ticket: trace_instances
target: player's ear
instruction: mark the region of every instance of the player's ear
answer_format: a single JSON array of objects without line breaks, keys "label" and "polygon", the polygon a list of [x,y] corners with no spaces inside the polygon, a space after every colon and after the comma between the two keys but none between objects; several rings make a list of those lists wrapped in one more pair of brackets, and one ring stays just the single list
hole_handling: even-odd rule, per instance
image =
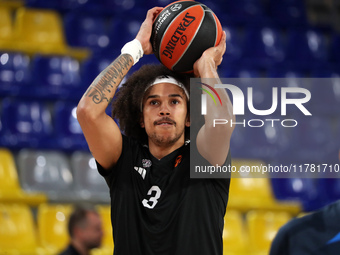
[{"label": "player's ear", "polygon": [[190,127],[190,123],[191,125],[190,120],[190,114],[187,114],[186,119],[185,125],[186,127]]},{"label": "player's ear", "polygon": [[145,128],[144,119],[142,114],[141,113],[140,120],[140,124],[141,128]]}]

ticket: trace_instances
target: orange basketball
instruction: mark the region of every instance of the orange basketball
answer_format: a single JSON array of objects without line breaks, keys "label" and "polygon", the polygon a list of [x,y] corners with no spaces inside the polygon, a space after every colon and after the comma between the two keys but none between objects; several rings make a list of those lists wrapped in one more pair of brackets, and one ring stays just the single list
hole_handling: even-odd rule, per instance
[{"label": "orange basketball", "polygon": [[179,72],[191,72],[193,69],[193,65],[206,49],[218,45],[222,35],[222,27],[218,19],[211,9],[201,3],[193,1],[177,1],[166,6],[156,18],[153,24],[153,28],[151,38],[151,42],[154,53],[161,63],[170,69]]}]

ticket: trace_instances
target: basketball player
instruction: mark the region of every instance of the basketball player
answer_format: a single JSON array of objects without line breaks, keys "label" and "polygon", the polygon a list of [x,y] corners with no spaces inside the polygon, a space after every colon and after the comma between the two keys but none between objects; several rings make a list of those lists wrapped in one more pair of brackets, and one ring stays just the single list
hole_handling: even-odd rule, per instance
[{"label": "basketball player", "polygon": [[[153,20],[163,8],[156,7],[148,11],[147,16],[134,40],[126,44],[122,49],[122,54],[105,69],[93,82],[83,96],[77,108],[77,115],[91,152],[96,160],[99,173],[104,176],[110,189],[111,203],[111,218],[113,229],[114,255],[222,255],[222,241],[223,219],[226,209],[228,198],[230,179],[190,179],[189,164],[189,153],[188,130],[190,125],[189,110],[189,76],[175,73],[160,65],[144,66],[134,73],[120,89],[113,103],[113,117],[119,121],[120,128],[112,118],[106,115],[105,111],[122,79],[143,54],[152,54],[152,48],[150,41]],[[229,150],[230,139],[233,129],[226,124],[214,129],[211,125],[202,125],[197,138],[193,138],[201,155],[212,165],[229,165],[231,160]],[[209,78],[204,82],[216,84],[219,80],[217,69],[221,62],[226,46],[226,37],[224,32],[220,44],[205,51],[201,57],[194,65],[194,75],[202,79]],[[207,102],[208,113],[205,117],[206,123],[213,118],[233,119],[231,103],[225,90],[221,89],[218,92],[223,102],[223,106],[218,106],[212,114],[209,110],[213,104],[212,100]]]}]

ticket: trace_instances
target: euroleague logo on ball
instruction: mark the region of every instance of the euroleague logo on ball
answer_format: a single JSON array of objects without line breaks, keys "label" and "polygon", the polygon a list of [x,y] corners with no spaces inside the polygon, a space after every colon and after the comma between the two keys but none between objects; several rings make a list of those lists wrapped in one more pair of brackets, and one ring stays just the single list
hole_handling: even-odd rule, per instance
[{"label": "euroleague logo on ball", "polygon": [[176,4],[172,6],[171,5],[170,10],[174,12],[179,10],[183,7],[182,6],[181,4]]}]

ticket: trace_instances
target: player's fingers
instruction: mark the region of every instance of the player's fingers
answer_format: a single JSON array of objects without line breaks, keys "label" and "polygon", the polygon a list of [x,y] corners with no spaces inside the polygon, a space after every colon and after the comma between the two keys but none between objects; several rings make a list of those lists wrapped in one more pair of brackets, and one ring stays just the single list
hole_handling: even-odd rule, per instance
[{"label": "player's fingers", "polygon": [[224,30],[222,34],[221,40],[218,46],[220,49],[222,53],[223,56],[226,50],[226,33]]},{"label": "player's fingers", "polygon": [[143,32],[147,33],[151,33],[152,29],[152,25],[155,18],[163,9],[162,7],[155,7],[149,10],[148,10],[146,18],[142,24],[140,29],[144,31]]},{"label": "player's fingers", "polygon": [[153,8],[149,10],[148,9],[146,20],[150,20],[152,23],[153,21],[158,14],[163,10],[163,7],[155,7]]}]

